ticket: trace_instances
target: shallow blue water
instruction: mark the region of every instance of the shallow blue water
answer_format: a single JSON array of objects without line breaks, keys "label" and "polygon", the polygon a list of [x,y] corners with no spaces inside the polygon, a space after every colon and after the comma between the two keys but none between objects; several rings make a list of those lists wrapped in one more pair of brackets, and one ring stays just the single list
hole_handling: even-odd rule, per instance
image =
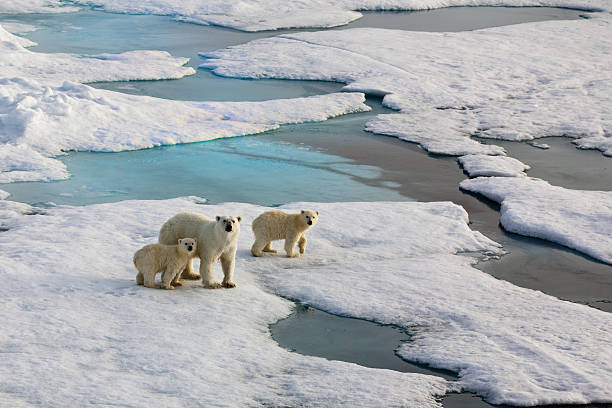
[{"label": "shallow blue water", "polygon": [[374,186],[381,170],[373,166],[361,165],[344,158],[319,152],[308,147],[277,143],[252,137],[238,137],[194,144],[163,147],[147,150],[117,153],[80,153],[66,157],[64,161],[73,174],[69,180],[46,183],[16,183],[5,187],[12,195],[11,199],[33,203],[53,202],[59,204],[81,205],[128,199],[162,199],[190,195],[205,197],[211,202],[226,202],[230,201],[249,202],[264,205],[273,205],[297,201],[346,201],[407,200],[396,191],[383,185]]}]

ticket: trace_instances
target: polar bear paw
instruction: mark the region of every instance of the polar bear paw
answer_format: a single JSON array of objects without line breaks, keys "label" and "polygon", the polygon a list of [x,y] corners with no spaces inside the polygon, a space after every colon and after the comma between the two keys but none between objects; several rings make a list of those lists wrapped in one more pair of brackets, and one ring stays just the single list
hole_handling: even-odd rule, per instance
[{"label": "polar bear paw", "polygon": [[236,284],[232,282],[222,282],[222,286],[225,288],[235,288],[236,286]]},{"label": "polar bear paw", "polygon": [[181,276],[182,279],[191,280],[199,280],[201,279],[201,275],[196,273],[183,273]]},{"label": "polar bear paw", "polygon": [[208,289],[218,289],[222,287],[222,286],[220,283],[216,282],[211,282],[209,283],[204,283],[203,286]]}]

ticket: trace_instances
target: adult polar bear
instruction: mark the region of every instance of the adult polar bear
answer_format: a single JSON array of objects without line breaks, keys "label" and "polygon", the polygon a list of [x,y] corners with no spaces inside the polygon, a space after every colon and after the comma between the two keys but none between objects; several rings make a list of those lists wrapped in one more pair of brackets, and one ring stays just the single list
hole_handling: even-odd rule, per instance
[{"label": "adult polar bear", "polygon": [[[183,212],[176,215],[165,222],[160,231],[159,238],[159,243],[163,244],[176,243],[179,238],[194,237],[197,241],[197,255],[200,259],[200,275],[193,272],[193,259],[189,262],[183,271],[181,277],[185,279],[194,280],[203,279],[203,286],[209,288],[232,288],[236,286],[233,279],[238,236],[240,232],[240,225],[241,217],[223,216],[217,216],[215,220],[196,213]],[[213,272],[213,266],[217,259],[221,261],[224,278],[221,284],[214,281]]]}]

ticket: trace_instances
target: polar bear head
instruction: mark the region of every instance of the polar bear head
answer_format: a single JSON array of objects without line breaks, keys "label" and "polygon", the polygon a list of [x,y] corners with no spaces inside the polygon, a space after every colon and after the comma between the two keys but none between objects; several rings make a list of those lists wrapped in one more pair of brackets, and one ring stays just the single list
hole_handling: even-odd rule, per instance
[{"label": "polar bear head", "polygon": [[197,243],[195,239],[189,238],[178,239],[178,247],[179,251],[191,254],[195,253],[196,247],[197,247]]},{"label": "polar bear head", "polygon": [[240,228],[241,216],[236,217],[230,216],[216,216],[217,228],[227,233],[239,233]]},{"label": "polar bear head", "polygon": [[318,211],[308,210],[301,210],[300,216],[302,219],[305,225],[307,225],[309,228],[315,225],[318,219],[319,212]]}]

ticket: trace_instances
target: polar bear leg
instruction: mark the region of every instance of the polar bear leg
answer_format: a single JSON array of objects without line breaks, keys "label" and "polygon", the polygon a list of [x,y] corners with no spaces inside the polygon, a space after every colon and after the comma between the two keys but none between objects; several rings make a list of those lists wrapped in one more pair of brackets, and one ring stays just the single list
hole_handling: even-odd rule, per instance
[{"label": "polar bear leg", "polygon": [[150,288],[160,288],[160,285],[159,285],[155,283],[155,279],[156,271],[152,270],[147,270],[143,273],[144,277],[144,286]]},{"label": "polar bear leg", "polygon": [[214,282],[213,269],[213,262],[205,259],[200,259],[200,273],[202,277],[202,282],[204,287],[212,289],[220,288],[221,284]]},{"label": "polar bear leg", "polygon": [[261,251],[266,249],[264,248],[270,245],[270,244],[260,238],[256,238],[256,239],[251,249],[251,252],[253,256],[257,257],[261,257],[265,254]]},{"label": "polar bear leg", "polygon": [[277,253],[277,251],[271,248],[271,242],[267,242],[269,243],[263,248],[263,252],[276,253]]},{"label": "polar bear leg", "polygon": [[286,253],[287,257],[298,257],[299,255],[293,252],[296,244],[298,240],[298,237],[294,235],[290,235],[292,236],[287,236],[285,240],[285,246],[284,246]]},{"label": "polar bear leg", "polygon": [[226,288],[233,288],[237,286],[233,282],[233,277],[235,265],[235,251],[230,251],[230,253],[225,253],[221,255],[220,259],[224,276],[224,278],[222,282],[222,286]]},{"label": "polar bear leg", "polygon": [[176,289],[172,286],[172,283],[180,271],[177,271],[171,268],[167,268],[163,273],[162,276],[162,288],[168,290],[172,290]]},{"label": "polar bear leg", "polygon": [[139,271],[136,277],[136,281],[137,285],[143,285],[144,283],[144,278],[143,274]]},{"label": "polar bear leg", "polygon": [[305,235],[301,235],[298,241],[299,250],[300,254],[302,254],[306,251],[305,250],[307,244],[307,241],[305,237]]},{"label": "polar bear leg", "polygon": [[[182,280],[183,279],[192,280],[197,280],[201,279],[201,273],[200,275],[198,274],[193,271],[193,259],[187,263],[187,265],[181,275]],[[202,269],[200,266],[200,270]]]}]

